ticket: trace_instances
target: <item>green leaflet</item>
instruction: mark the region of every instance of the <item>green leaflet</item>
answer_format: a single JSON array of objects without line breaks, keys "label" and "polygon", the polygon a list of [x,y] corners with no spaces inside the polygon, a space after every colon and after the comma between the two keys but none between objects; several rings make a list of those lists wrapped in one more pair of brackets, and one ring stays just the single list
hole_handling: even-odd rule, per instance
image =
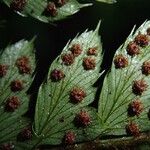
[{"label": "green leaflet", "polygon": [[[35,68],[35,58],[33,46],[33,41],[27,42],[29,41],[22,40],[11,46],[9,46],[3,51],[1,51],[0,58],[0,146],[2,143],[6,143],[10,141],[12,141],[14,144],[16,139],[19,132],[28,125],[29,125],[29,121],[27,119],[23,118],[22,119],[22,115],[26,113],[28,109],[28,106],[30,98],[26,93],[31,84],[33,79],[32,74]],[[24,58],[27,57],[29,62],[26,61],[27,68],[25,68],[24,64],[20,62],[20,58]],[[20,67],[24,67],[22,68],[18,68],[17,62],[20,63]],[[28,69],[28,67],[30,67],[30,74]],[[28,73],[24,72],[27,71]],[[25,69],[23,70],[20,69]],[[15,81],[20,81],[18,82]],[[16,83],[14,84],[11,83]],[[20,85],[18,84],[21,83]]]},{"label": "green leaflet", "polygon": [[[49,70],[48,76],[46,82],[42,84],[39,90],[37,102],[36,107],[34,127],[35,133],[39,138],[44,140],[39,144],[44,144],[57,145],[62,143],[65,133],[69,131],[73,131],[76,135],[75,142],[81,142],[93,139],[98,135],[98,121],[97,117],[96,112],[93,108],[85,107],[93,102],[95,95],[96,89],[93,85],[100,75],[99,70],[100,65],[102,60],[102,49],[99,35],[98,34],[99,24],[95,31],[86,31],[79,36],[77,36],[70,42],[66,45],[61,54],[52,64]],[[65,54],[71,54],[71,50],[73,45],[77,45],[77,44],[81,46],[82,52],[79,56],[75,57],[75,60],[73,64],[66,66],[62,60],[62,56]],[[90,125],[84,128],[82,127],[76,127],[74,120],[75,116],[82,110],[85,111],[89,114],[92,121]],[[86,93],[85,98],[81,102],[77,103],[72,103],[69,97],[71,90],[75,88],[75,87],[79,87],[83,89]],[[89,70],[85,70],[83,66],[83,58],[91,57],[96,61],[96,65],[94,69]],[[66,75],[59,81],[55,82],[51,79],[51,75],[54,69],[61,70]],[[95,48],[96,46],[97,56],[87,56],[87,51],[91,48]]]},{"label": "green leaflet", "polygon": [[[147,42],[146,39],[150,38],[147,34],[147,30],[150,26],[150,21],[146,22],[134,33],[134,29],[131,33],[124,44],[118,49],[113,60],[113,63],[110,71],[105,78],[104,81],[101,94],[100,96],[99,103],[98,114],[101,121],[108,134],[113,135],[126,135],[126,131],[129,127],[130,122],[131,123],[136,123],[141,132],[145,131],[150,130],[150,122],[148,116],[150,105],[149,101],[150,97],[149,93],[150,91],[150,76],[147,76],[142,73],[142,68],[143,62],[150,60],[150,48],[149,44],[146,46],[138,47],[140,51],[141,52],[137,55],[131,57],[129,54],[129,43],[135,41],[135,37],[137,38],[137,37],[137,35],[145,34],[141,39],[141,43],[140,42],[137,44],[137,39],[136,40],[136,44],[139,46],[142,42]],[[114,63],[116,59],[116,58],[119,54],[123,54],[121,55],[128,60],[128,65],[124,68],[116,69],[116,65]],[[141,79],[145,81],[148,86],[144,91],[139,94],[140,88],[139,90],[139,86],[134,86],[135,82],[136,81],[141,80]],[[138,106],[138,105],[130,107],[129,108],[129,104],[131,106],[132,101],[137,100],[135,99],[139,99],[142,104],[142,105]],[[138,112],[139,110],[139,115],[132,116],[137,110]],[[144,108],[142,112],[140,111],[140,107],[143,105]],[[135,129],[136,128],[132,126],[132,131],[137,129]],[[133,50],[134,49],[136,47],[132,47]],[[132,110],[132,115],[130,114]],[[144,39],[144,37],[148,38]],[[128,48],[128,52],[127,54],[127,50]],[[134,107],[134,112],[132,109],[133,109]],[[133,135],[136,134],[135,132]]]},{"label": "green leaflet", "polygon": [[116,3],[118,1],[114,0],[97,0],[95,1],[102,2],[112,4],[112,3]]},{"label": "green leaflet", "polygon": [[[74,14],[80,10],[81,8],[86,7],[92,5],[90,4],[81,4],[76,0],[69,0],[66,4],[61,7],[57,7],[57,15],[54,17],[50,15],[45,15],[45,11],[47,7],[49,1],[47,0],[27,0],[27,2],[24,7],[23,7],[21,11],[15,11],[19,14],[23,16],[31,16],[43,22],[47,22],[46,23],[55,21],[64,19],[65,18]],[[13,0],[3,0],[3,2],[7,4],[10,8],[10,6]],[[21,1],[23,0],[19,0]]]}]

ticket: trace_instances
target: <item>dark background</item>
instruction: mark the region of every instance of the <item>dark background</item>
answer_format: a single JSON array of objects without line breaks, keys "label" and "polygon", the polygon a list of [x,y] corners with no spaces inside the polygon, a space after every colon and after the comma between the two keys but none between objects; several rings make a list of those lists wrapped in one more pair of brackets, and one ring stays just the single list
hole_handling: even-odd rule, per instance
[{"label": "dark background", "polygon": [[77,33],[82,32],[87,28],[90,30],[95,28],[97,24],[100,19],[102,20],[100,31],[101,37],[102,35],[103,48],[105,51],[104,61],[101,69],[108,69],[111,64],[112,58],[116,49],[121,45],[128,35],[135,24],[138,26],[144,22],[145,20],[150,19],[150,0],[118,0],[118,3],[112,5],[96,2],[95,1],[93,7],[88,7],[83,9],[78,13],[69,18],[59,22],[55,23],[55,25],[43,23],[29,17],[28,18],[24,18],[18,15],[7,8],[4,4],[0,3],[0,17],[7,20],[6,25],[0,32],[0,48],[4,48],[6,46],[10,43],[16,42],[22,39],[26,39],[30,40],[36,35],[37,37],[35,41],[36,45],[38,65],[38,73],[35,80],[34,84],[34,88],[37,89],[45,76],[48,70],[48,68],[51,63],[61,51],[69,39],[74,38]]}]

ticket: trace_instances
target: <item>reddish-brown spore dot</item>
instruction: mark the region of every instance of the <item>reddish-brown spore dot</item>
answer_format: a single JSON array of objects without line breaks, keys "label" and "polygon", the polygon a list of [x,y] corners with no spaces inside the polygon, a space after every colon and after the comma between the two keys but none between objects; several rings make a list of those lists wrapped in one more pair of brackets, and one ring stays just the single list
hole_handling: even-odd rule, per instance
[{"label": "reddish-brown spore dot", "polygon": [[74,58],[73,54],[67,53],[69,54],[63,54],[61,57],[62,60],[65,65],[69,66],[73,64],[74,62]]},{"label": "reddish-brown spore dot", "polygon": [[65,134],[64,139],[65,144],[69,145],[74,143],[75,141],[76,136],[74,132],[73,131],[69,131]]},{"label": "reddish-brown spore dot", "polygon": [[128,59],[121,54],[119,54],[115,56],[114,60],[115,68],[118,69],[124,68],[128,66]]},{"label": "reddish-brown spore dot", "polygon": [[148,86],[145,80],[141,79],[143,80],[135,80],[132,86],[132,90],[135,95],[142,95],[143,92],[146,91]]},{"label": "reddish-brown spore dot", "polygon": [[92,47],[94,48],[89,48],[87,52],[87,55],[95,55],[96,57],[97,53],[97,47]]},{"label": "reddish-brown spore dot", "polygon": [[21,56],[23,57],[18,58],[16,62],[17,65],[19,66],[23,66],[29,63],[29,58],[25,56]]},{"label": "reddish-brown spore dot", "polygon": [[10,143],[6,143],[0,146],[0,150],[14,150],[15,148],[14,144]]},{"label": "reddish-brown spore dot", "polygon": [[10,8],[11,8],[16,11],[23,11],[24,8],[27,2],[27,0],[12,0],[11,5],[10,3]]},{"label": "reddish-brown spore dot", "polygon": [[11,82],[10,86],[12,91],[14,92],[21,91],[23,88],[23,82],[20,80],[15,80]]},{"label": "reddish-brown spore dot", "polygon": [[140,53],[140,49],[138,45],[134,42],[130,42],[127,47],[127,52],[130,56],[134,56],[139,54]]},{"label": "reddish-brown spore dot", "polygon": [[5,110],[8,111],[12,112],[19,108],[19,107],[21,104],[21,102],[19,98],[15,96],[13,96],[9,98],[8,99],[6,102],[5,106]]},{"label": "reddish-brown spore dot", "polygon": [[126,126],[126,133],[131,136],[135,136],[136,137],[140,135],[140,131],[139,127],[136,123],[132,122],[131,122],[127,125]]},{"label": "reddish-brown spore dot", "polygon": [[0,78],[4,77],[7,73],[8,67],[7,65],[1,64],[0,65]]},{"label": "reddish-brown spore dot", "polygon": [[82,49],[80,44],[73,44],[71,48],[70,49],[70,50],[75,57],[77,57],[82,53]]},{"label": "reddish-brown spore dot", "polygon": [[30,63],[29,60],[29,58],[25,56],[21,56],[23,57],[18,58],[16,62],[16,66],[18,67],[20,73],[23,74],[30,74],[31,72],[31,67],[29,63]]},{"label": "reddish-brown spore dot", "polygon": [[94,70],[96,66],[96,59],[91,57],[87,57],[83,59],[83,66],[85,70]]},{"label": "reddish-brown spore dot", "polygon": [[68,0],[55,0],[56,5],[59,7],[61,7],[66,4]]},{"label": "reddish-brown spore dot", "polygon": [[74,122],[76,126],[81,127],[88,127],[86,126],[90,125],[91,121],[91,118],[89,114],[88,113],[88,112],[82,110],[79,114],[76,115]]},{"label": "reddish-brown spore dot", "polygon": [[142,102],[138,99],[137,99],[133,101],[129,104],[128,111],[128,115],[131,116],[138,116],[143,112],[144,108]]},{"label": "reddish-brown spore dot", "polygon": [[147,76],[150,75],[150,61],[145,61],[142,66],[142,73]]},{"label": "reddish-brown spore dot", "polygon": [[29,140],[32,138],[32,131],[31,127],[27,127],[23,129],[19,134],[19,136],[18,136],[20,141],[24,141]]},{"label": "reddish-brown spore dot", "polygon": [[149,42],[149,40],[148,36],[143,34],[139,33],[135,38],[134,40],[136,44],[142,47],[148,46]]},{"label": "reddish-brown spore dot", "polygon": [[57,10],[56,6],[54,2],[49,2],[46,9],[46,13],[51,16],[53,17],[57,16],[58,13]]},{"label": "reddish-brown spore dot", "polygon": [[55,69],[51,72],[50,77],[53,82],[56,82],[62,80],[65,76],[65,75],[62,70],[58,69]]},{"label": "reddish-brown spore dot", "polygon": [[78,103],[82,101],[86,96],[86,92],[81,88],[75,87],[77,88],[73,88],[70,92],[70,99],[72,103]]}]

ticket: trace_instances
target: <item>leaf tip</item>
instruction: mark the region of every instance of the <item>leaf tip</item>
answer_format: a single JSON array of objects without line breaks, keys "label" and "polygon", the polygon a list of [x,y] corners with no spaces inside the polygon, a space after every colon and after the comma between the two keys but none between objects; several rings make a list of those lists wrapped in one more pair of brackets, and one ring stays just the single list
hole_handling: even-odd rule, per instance
[{"label": "leaf tip", "polygon": [[36,35],[31,39],[31,43],[32,43],[36,40],[37,36]]},{"label": "leaf tip", "polygon": [[98,23],[96,28],[95,31],[96,32],[98,33],[100,28],[101,23],[101,19]]},{"label": "leaf tip", "polygon": [[117,2],[116,0],[98,0],[96,1],[109,4],[113,4]]},{"label": "leaf tip", "polygon": [[88,3],[86,4],[82,4],[80,8],[92,6],[94,4],[92,3]]}]

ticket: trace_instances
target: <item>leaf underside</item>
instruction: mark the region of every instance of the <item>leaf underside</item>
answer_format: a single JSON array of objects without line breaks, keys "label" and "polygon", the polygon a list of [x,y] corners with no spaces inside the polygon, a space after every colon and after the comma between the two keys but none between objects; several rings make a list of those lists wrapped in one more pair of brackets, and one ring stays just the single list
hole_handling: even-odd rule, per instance
[{"label": "leaf underside", "polygon": [[[57,7],[57,14],[56,16],[48,15],[45,14],[45,11],[47,7],[49,1],[45,0],[27,0],[27,2],[21,11],[15,11],[19,14],[25,17],[28,16],[30,16],[39,20],[46,23],[51,22],[52,22],[64,19],[67,17],[72,15],[78,12],[81,8],[86,7],[92,5],[90,4],[81,4],[76,0],[70,0],[64,5],[60,7]],[[13,0],[3,0],[4,4],[5,3],[9,8]]]},{"label": "leaf underside", "polygon": [[[97,117],[95,109],[86,106],[93,102],[95,95],[96,89],[93,85],[100,75],[99,70],[100,65],[102,60],[102,50],[101,45],[100,38],[98,34],[99,24],[97,30],[88,32],[86,31],[79,36],[77,36],[70,42],[66,45],[61,54],[52,64],[49,70],[48,76],[46,82],[40,87],[36,106],[35,119],[34,126],[36,135],[44,140],[40,142],[44,144],[56,145],[61,144],[64,136],[66,132],[71,131],[75,133],[76,137],[75,142],[81,142],[93,139],[98,135],[97,127],[98,123]],[[70,53],[70,50],[74,44],[80,45],[82,49],[82,53],[77,57],[75,58],[75,62],[69,66],[65,65],[61,58],[65,53]],[[97,56],[90,56],[96,60],[96,65],[94,69],[90,70],[85,70],[82,64],[83,62],[83,58],[87,57],[87,50],[94,47],[98,48],[97,49]],[[90,115],[91,119],[91,124],[85,128],[81,127],[76,127],[74,123],[74,117],[82,110],[86,111]],[[79,87],[85,90],[87,96],[80,102],[75,104],[70,101],[69,94],[74,87]],[[60,69],[64,72],[65,76],[62,80],[57,82],[53,82],[50,78],[50,73],[55,69]]]},{"label": "leaf underside", "polygon": [[[8,46],[5,50],[1,51],[0,58],[0,65],[4,65],[7,66],[6,72],[5,75],[0,77],[0,144],[9,142],[10,141],[15,143],[15,141],[19,132],[25,127],[29,124],[29,120],[26,119],[22,117],[23,114],[27,112],[28,108],[29,101],[29,97],[26,93],[32,82],[32,74],[35,68],[35,59],[33,45],[33,41],[29,42],[24,40],[22,40],[11,46]],[[18,67],[16,66],[16,62],[19,58],[24,57],[28,57],[31,69],[31,70],[30,74],[25,74],[20,73]],[[17,80],[22,81],[23,85],[23,86],[22,90],[18,91],[12,91],[11,87],[11,83]],[[17,108],[11,109],[14,103],[8,105],[7,101],[13,97],[17,97],[19,99],[20,103]],[[2,75],[1,73],[2,69],[0,72],[1,76]]]},{"label": "leaf underside", "polygon": [[[146,35],[148,39],[149,37],[147,34],[147,30],[150,26],[150,21],[146,22],[134,33],[134,28],[133,30],[123,45],[117,50],[113,60],[113,63],[110,71],[105,77],[99,101],[98,115],[103,125],[103,127],[106,131],[106,134],[113,135],[126,135],[126,128],[131,122],[136,124],[139,128],[140,131],[142,132],[150,130],[150,122],[148,116],[150,105],[150,101],[149,103],[150,97],[150,77],[149,75],[147,76],[142,73],[142,65],[145,61],[149,61],[150,59],[150,45],[144,46],[139,46],[140,48],[140,54],[134,56],[130,56],[127,52],[127,48],[130,42],[134,42],[136,36],[140,34]],[[129,115],[128,110],[129,112],[129,106],[135,99],[139,99],[142,104],[144,108],[142,112],[137,116],[133,116]],[[145,81],[148,86],[148,87],[141,95],[135,94],[134,95],[133,88],[133,83],[138,80],[142,79]],[[128,59],[128,64],[129,65],[124,68],[116,68],[115,64],[114,63],[116,56],[121,55]]]}]

